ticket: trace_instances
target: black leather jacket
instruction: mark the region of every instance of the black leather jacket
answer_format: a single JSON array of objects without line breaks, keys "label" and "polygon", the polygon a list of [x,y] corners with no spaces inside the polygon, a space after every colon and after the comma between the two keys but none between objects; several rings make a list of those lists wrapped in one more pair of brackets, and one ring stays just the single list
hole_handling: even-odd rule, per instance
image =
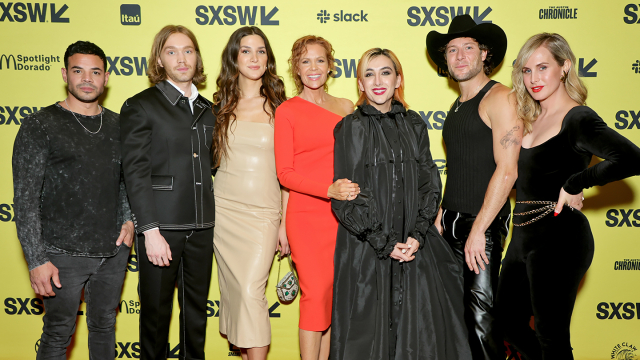
[{"label": "black leather jacket", "polygon": [[211,103],[200,95],[194,102],[192,114],[188,99],[167,81],[164,81],[128,99],[121,108],[121,132],[123,167],[130,201],[133,220],[138,234],[158,226],[161,230],[185,230],[209,228],[214,227],[214,202],[212,180],[212,160],[211,147],[215,118],[211,110]]}]

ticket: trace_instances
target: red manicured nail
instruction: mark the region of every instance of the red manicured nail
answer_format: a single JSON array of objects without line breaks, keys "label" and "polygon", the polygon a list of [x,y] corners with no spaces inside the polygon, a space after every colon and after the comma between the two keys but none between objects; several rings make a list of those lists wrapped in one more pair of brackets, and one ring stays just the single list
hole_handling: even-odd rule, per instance
[{"label": "red manicured nail", "polygon": [[559,212],[554,212],[554,217],[557,216],[558,216]]}]

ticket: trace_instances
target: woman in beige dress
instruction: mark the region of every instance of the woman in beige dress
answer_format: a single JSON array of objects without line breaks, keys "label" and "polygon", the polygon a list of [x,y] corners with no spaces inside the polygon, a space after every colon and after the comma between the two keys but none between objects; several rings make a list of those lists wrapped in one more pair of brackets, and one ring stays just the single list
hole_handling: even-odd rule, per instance
[{"label": "woman in beige dress", "polygon": [[279,249],[283,256],[289,253],[283,217],[281,222],[282,209],[286,207],[289,192],[281,190],[276,173],[274,151],[274,132],[273,121],[276,107],[286,100],[283,81],[277,76],[275,60],[267,38],[259,28],[252,26],[238,29],[231,36],[222,54],[222,67],[216,83],[218,90],[213,96],[215,113],[217,120],[213,135],[213,153],[219,167],[213,184],[214,188],[216,212],[216,225],[214,231],[214,249],[216,257],[221,298],[219,320],[219,331],[226,335],[229,342],[240,348],[243,360],[266,359],[271,333],[265,288],[275,251]]}]

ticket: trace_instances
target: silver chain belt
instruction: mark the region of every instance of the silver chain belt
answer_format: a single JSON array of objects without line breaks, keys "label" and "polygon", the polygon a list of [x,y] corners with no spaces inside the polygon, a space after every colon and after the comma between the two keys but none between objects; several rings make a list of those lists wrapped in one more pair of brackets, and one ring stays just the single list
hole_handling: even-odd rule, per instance
[{"label": "silver chain belt", "polygon": [[515,216],[520,216],[534,214],[543,212],[540,215],[528,221],[519,224],[513,223],[514,226],[524,226],[532,223],[542,218],[552,212],[553,212],[558,202],[546,201],[516,201],[516,204],[527,204],[544,205],[543,207],[525,212],[517,213],[512,214]]}]

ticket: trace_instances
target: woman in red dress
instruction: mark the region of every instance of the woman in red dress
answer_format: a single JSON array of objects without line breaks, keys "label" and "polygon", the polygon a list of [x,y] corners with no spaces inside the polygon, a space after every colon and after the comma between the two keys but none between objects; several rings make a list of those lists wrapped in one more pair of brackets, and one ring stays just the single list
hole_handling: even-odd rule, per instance
[{"label": "woman in red dress", "polygon": [[275,150],[277,175],[282,185],[291,191],[286,213],[286,228],[293,260],[298,271],[301,290],[299,333],[302,360],[328,359],[332,305],[333,279],[333,261],[338,223],[332,212],[330,198],[352,201],[359,192],[359,186],[346,179],[340,179],[333,183],[333,153],[334,145],[333,128],[343,117],[353,112],[354,106],[350,100],[331,96],[327,92],[326,80],[333,69],[333,50],[330,43],[321,37],[305,36],[294,43],[289,61],[291,74],[295,81],[298,95],[281,104],[275,113]]}]

